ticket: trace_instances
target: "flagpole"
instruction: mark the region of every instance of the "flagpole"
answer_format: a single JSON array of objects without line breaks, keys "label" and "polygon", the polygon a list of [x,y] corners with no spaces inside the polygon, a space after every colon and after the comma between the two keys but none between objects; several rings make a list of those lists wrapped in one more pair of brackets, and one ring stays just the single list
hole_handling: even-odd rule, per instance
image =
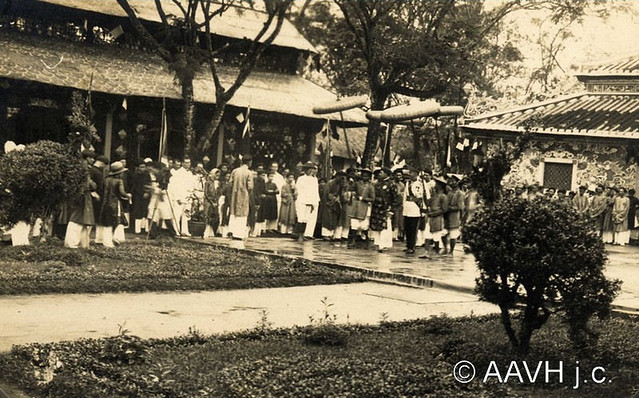
[{"label": "flagpole", "polygon": [[168,130],[166,110],[166,100],[167,99],[163,98],[163,105],[161,118],[160,139],[158,153],[158,161],[161,162],[163,157],[166,150],[166,143],[168,135]]},{"label": "flagpole", "polygon": [[327,119],[325,124],[327,131],[326,130],[327,142],[326,162],[325,169],[325,176],[328,180],[330,178],[332,174],[331,169],[332,171],[332,166],[331,162],[332,158],[331,153],[331,136],[332,132],[329,119]]}]

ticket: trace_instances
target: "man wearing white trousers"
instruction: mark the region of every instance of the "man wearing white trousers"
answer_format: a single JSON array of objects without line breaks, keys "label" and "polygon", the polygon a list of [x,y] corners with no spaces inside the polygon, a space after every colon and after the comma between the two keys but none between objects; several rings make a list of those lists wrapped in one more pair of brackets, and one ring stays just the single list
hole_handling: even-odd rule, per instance
[{"label": "man wearing white trousers", "polygon": [[307,162],[303,167],[305,174],[299,177],[296,184],[298,193],[298,197],[295,204],[298,222],[298,240],[312,239],[316,224],[320,199],[319,192],[319,184],[315,174],[318,168],[311,162]]}]

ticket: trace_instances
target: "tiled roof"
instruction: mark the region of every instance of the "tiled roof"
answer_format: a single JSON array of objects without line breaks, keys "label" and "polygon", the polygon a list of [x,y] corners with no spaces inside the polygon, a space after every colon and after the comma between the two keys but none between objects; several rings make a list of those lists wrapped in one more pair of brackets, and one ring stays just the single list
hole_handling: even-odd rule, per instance
[{"label": "tiled roof", "polygon": [[[0,31],[0,46],[2,53],[0,60],[0,77],[44,83],[53,85],[87,90],[93,74],[92,91],[127,96],[136,96],[181,99],[181,90],[174,80],[174,75],[160,58],[150,54],[117,47],[91,45],[68,42],[36,36]],[[299,76],[254,70],[228,104],[240,107],[250,106],[255,109],[318,119],[328,118],[339,120],[339,114],[315,115],[312,110],[316,104],[336,100],[336,95]],[[210,74],[203,72],[194,83],[196,102],[215,103],[214,84]],[[364,112],[357,108],[343,112],[345,122],[368,124]],[[222,84],[228,87],[238,71],[230,67],[221,67],[219,71]]]},{"label": "tiled roof", "polygon": [[578,77],[601,77],[618,76],[620,77],[635,76],[639,77],[639,54],[636,55],[602,63],[591,64],[582,66],[580,73],[575,74]]},{"label": "tiled roof", "polygon": [[534,124],[531,131],[537,134],[544,134],[570,136],[581,136],[607,138],[639,139],[639,93],[582,93],[521,107],[515,109],[482,115],[465,120],[462,128],[466,130],[485,130],[511,132],[523,132],[528,123]]},{"label": "tiled roof", "polygon": [[[266,14],[262,12],[245,8],[231,7],[220,18],[216,17],[211,25],[211,31],[217,35],[239,39],[255,37],[262,27],[266,19]],[[115,0],[37,0],[38,2],[51,4],[59,6],[121,17],[128,17]],[[294,26],[290,21],[284,20],[281,30],[273,44],[279,46],[289,47],[314,52],[318,52],[313,46]],[[150,0],[129,0],[129,3],[141,19],[153,22],[161,22],[155,6],[155,2]],[[172,1],[162,0],[163,8],[166,14],[181,15],[181,11]]]}]

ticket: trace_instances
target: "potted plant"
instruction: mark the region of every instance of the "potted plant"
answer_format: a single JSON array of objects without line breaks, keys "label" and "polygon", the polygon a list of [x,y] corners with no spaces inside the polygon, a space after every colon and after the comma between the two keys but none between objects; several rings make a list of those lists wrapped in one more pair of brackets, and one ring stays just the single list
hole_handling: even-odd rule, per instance
[{"label": "potted plant", "polygon": [[200,198],[195,195],[191,195],[190,200],[191,206],[188,212],[190,216],[188,223],[188,228],[189,232],[192,236],[196,236],[203,237],[206,227],[206,215],[204,209],[203,202]]}]

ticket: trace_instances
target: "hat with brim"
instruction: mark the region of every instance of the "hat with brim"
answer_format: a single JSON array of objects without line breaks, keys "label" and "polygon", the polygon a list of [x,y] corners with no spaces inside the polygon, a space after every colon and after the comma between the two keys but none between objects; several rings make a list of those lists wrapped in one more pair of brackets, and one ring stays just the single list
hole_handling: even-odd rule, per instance
[{"label": "hat with brim", "polygon": [[432,179],[437,183],[441,183],[439,184],[447,185],[447,182],[443,177],[437,176]]},{"label": "hat with brim", "polygon": [[303,169],[306,169],[317,168],[317,167],[314,163],[309,161],[310,162],[306,162],[303,166]]},{"label": "hat with brim", "polygon": [[122,173],[128,170],[121,162],[118,161],[111,164],[110,169],[109,176],[114,176]]},{"label": "hat with brim", "polygon": [[366,168],[363,168],[359,169],[359,171],[361,174],[366,174],[371,175],[372,173],[372,171],[370,169]]}]

